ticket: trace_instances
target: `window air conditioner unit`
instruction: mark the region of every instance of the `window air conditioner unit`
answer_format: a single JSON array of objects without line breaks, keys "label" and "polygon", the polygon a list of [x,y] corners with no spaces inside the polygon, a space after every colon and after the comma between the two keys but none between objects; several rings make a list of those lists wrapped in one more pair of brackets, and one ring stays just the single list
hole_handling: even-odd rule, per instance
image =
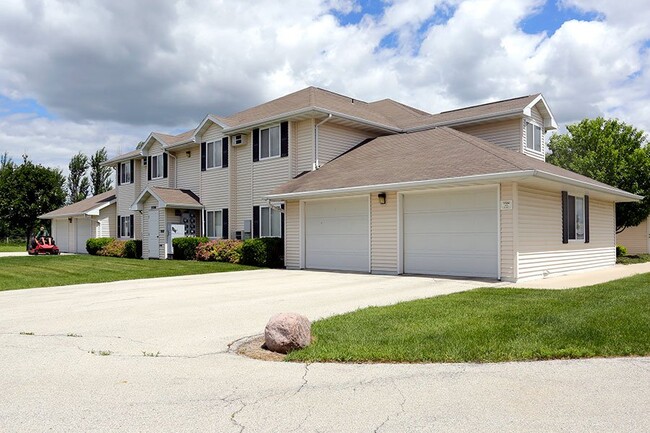
[{"label": "window air conditioner unit", "polygon": [[247,144],[248,142],[248,135],[244,134],[238,134],[233,136],[232,137],[232,145],[235,146],[242,146]]},{"label": "window air conditioner unit", "polygon": [[238,240],[243,240],[244,237],[243,232],[244,231],[236,231],[235,234],[235,239]]}]

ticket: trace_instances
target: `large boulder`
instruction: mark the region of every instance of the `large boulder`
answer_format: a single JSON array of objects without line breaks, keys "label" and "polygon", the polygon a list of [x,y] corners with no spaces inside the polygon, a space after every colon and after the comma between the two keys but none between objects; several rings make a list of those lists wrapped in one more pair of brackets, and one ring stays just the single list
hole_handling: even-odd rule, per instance
[{"label": "large boulder", "polygon": [[282,313],[272,316],[265,328],[265,344],[266,348],[272,351],[285,354],[297,349],[307,347],[311,342],[311,324],[307,317],[294,313]]}]

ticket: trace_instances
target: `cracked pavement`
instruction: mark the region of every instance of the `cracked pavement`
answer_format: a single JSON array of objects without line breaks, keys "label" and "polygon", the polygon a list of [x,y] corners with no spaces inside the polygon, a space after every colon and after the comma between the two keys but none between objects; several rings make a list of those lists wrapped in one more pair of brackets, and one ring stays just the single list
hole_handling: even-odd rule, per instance
[{"label": "cracked pavement", "polygon": [[454,292],[495,283],[420,277],[401,277],[297,271],[261,270],[248,272],[194,276],[0,292],[0,432],[78,431],[83,432],[215,431],[220,432],[327,432],[572,431],[650,431],[647,410],[650,405],[650,358],[603,359],[491,364],[307,364],[257,361],[235,355],[230,346],[244,337],[261,333],[269,317],[280,311],[296,311],[314,319],[362,307]]}]

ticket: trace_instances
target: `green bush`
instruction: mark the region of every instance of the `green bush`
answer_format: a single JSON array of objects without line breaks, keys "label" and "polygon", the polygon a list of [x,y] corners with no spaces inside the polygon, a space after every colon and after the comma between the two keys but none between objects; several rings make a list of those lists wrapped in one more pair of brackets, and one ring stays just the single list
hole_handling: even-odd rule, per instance
[{"label": "green bush", "polygon": [[97,252],[97,255],[109,257],[119,257],[121,258],[126,257],[126,245],[127,241],[116,240],[114,239]]},{"label": "green bush", "polygon": [[243,242],[241,249],[241,256],[240,263],[245,265],[260,266],[274,268],[279,268],[284,266],[284,244],[282,238],[257,238],[255,239],[248,239]]},{"label": "green bush", "polygon": [[242,242],[237,240],[222,239],[206,242],[208,243],[200,243],[196,250],[196,259],[200,261],[211,261],[226,262],[236,264],[240,262]]},{"label": "green bush", "polygon": [[124,254],[126,258],[130,258],[139,259],[142,257],[142,240],[129,240],[125,242]]},{"label": "green bush", "polygon": [[196,256],[196,250],[200,243],[206,243],[210,240],[206,237],[181,237],[179,238],[175,238],[172,243],[174,252],[173,257],[174,260],[195,260]]},{"label": "green bush", "polygon": [[627,250],[625,246],[621,245],[616,245],[616,257],[626,256],[627,254]]},{"label": "green bush", "polygon": [[103,238],[91,238],[86,241],[86,248],[87,252],[91,255],[98,255],[98,252],[109,244],[116,239],[109,237],[105,237]]}]

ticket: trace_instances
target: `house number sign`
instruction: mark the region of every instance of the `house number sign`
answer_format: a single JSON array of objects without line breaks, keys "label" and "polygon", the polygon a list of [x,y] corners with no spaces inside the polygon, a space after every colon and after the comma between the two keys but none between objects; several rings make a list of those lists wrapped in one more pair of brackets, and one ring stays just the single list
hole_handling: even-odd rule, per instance
[{"label": "house number sign", "polygon": [[513,201],[511,200],[502,200],[500,203],[500,209],[503,210],[512,210],[513,208]]}]

